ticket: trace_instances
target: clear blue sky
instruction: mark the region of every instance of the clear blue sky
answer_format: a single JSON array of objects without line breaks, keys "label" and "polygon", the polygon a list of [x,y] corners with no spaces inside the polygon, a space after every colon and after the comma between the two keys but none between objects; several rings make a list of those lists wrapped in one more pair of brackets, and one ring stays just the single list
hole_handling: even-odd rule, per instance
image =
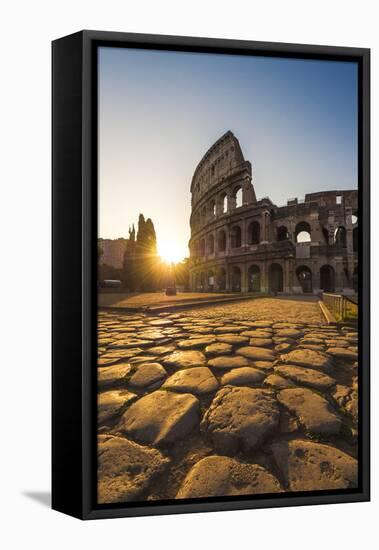
[{"label": "clear blue sky", "polygon": [[257,198],[268,196],[278,205],[283,205],[291,197],[303,198],[306,193],[325,190],[357,188],[357,67],[354,63],[153,51],[106,47],[99,51],[99,237],[114,238],[127,235],[129,225],[136,222],[140,212],[154,221],[160,248],[168,243],[186,255],[188,251],[191,179],[196,166],[207,149],[229,128],[239,139],[245,158],[251,161]]}]

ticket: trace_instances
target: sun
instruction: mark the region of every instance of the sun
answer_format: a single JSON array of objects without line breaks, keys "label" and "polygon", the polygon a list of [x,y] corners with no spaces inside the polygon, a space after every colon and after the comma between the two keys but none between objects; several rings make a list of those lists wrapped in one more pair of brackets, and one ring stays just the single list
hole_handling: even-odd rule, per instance
[{"label": "sun", "polygon": [[177,263],[182,261],[185,256],[182,251],[178,243],[173,241],[169,241],[165,240],[165,241],[158,243],[158,253],[163,262],[170,263]]}]

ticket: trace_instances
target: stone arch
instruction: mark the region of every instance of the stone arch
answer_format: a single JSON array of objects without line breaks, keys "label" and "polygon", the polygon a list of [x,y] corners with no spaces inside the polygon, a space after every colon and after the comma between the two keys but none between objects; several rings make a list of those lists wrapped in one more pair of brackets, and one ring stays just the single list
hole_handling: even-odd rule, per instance
[{"label": "stone arch", "polygon": [[297,278],[302,289],[303,293],[312,293],[313,291],[312,280],[312,273],[309,267],[302,265],[304,266],[299,266],[296,270],[296,272]]},{"label": "stone arch", "polygon": [[306,242],[310,242],[311,240],[311,228],[308,222],[302,221],[297,224],[295,230],[295,240],[297,243]]},{"label": "stone arch", "polygon": [[284,287],[284,283],[283,270],[281,265],[277,263],[270,264],[269,273],[269,290],[275,293],[279,292],[283,292]]},{"label": "stone arch", "polygon": [[289,237],[287,227],[282,225],[282,226],[277,227],[277,241],[284,241],[288,239]]},{"label": "stone arch", "polygon": [[233,194],[234,204],[234,208],[240,208],[243,204],[243,190],[241,186],[238,186],[234,189]]},{"label": "stone arch", "polygon": [[251,265],[248,270],[248,288],[249,292],[260,292],[261,290],[261,275],[259,266],[255,265]]},{"label": "stone arch", "polygon": [[320,267],[320,288],[325,292],[335,292],[335,274],[334,269],[330,264],[326,264]]},{"label": "stone arch", "polygon": [[199,254],[202,258],[205,254],[205,240],[206,239],[202,238],[199,243]]},{"label": "stone arch", "polygon": [[195,289],[198,291],[202,290],[201,289],[201,283],[200,274],[198,271],[195,275]]},{"label": "stone arch", "polygon": [[341,248],[346,248],[346,231],[345,227],[341,226],[339,226],[335,229],[334,237],[335,245],[343,247]]},{"label": "stone arch", "polygon": [[231,279],[232,277],[231,284],[231,288],[232,292],[241,292],[241,287],[242,275],[241,270],[239,266],[232,266],[231,271]]},{"label": "stone arch", "polygon": [[218,269],[216,278],[218,290],[223,291],[227,290],[226,289],[226,272],[225,268],[222,267]]},{"label": "stone arch", "polygon": [[227,242],[227,238],[225,230],[221,229],[218,233],[217,240],[217,247],[219,252],[225,252],[226,250]]},{"label": "stone arch", "polygon": [[215,277],[213,269],[210,269],[208,272],[207,278],[208,288],[209,291],[213,291],[214,289],[215,281]]},{"label": "stone arch", "polygon": [[207,243],[208,254],[213,255],[215,251],[215,246],[213,233],[208,236]]},{"label": "stone arch", "polygon": [[228,209],[228,200],[227,193],[223,192],[220,196],[219,202],[220,206],[220,210],[222,214],[227,213]]},{"label": "stone arch", "polygon": [[234,225],[231,229],[231,247],[234,248],[240,248],[242,244],[242,236],[241,227],[238,225]]},{"label": "stone arch", "polygon": [[329,244],[329,231],[326,226],[321,226],[321,229],[324,240],[326,244]]},{"label": "stone arch", "polygon": [[205,205],[202,209],[201,216],[203,226],[204,225],[206,224],[207,220],[207,209]]},{"label": "stone arch", "polygon": [[196,212],[194,212],[192,220],[193,229],[196,231],[198,227],[198,213]]},{"label": "stone arch", "polygon": [[213,198],[210,202],[209,207],[209,212],[210,218],[214,218],[216,215],[216,203],[214,199]]},{"label": "stone arch", "polygon": [[201,228],[202,224],[201,212],[199,210],[197,213],[197,222],[196,220],[197,229]]},{"label": "stone arch", "polygon": [[261,227],[259,223],[260,222],[254,221],[249,224],[248,229],[248,244],[252,245],[260,243],[260,239]]},{"label": "stone arch", "polygon": [[207,290],[206,289],[206,274],[205,272],[201,272],[200,275],[200,289],[203,291]]}]

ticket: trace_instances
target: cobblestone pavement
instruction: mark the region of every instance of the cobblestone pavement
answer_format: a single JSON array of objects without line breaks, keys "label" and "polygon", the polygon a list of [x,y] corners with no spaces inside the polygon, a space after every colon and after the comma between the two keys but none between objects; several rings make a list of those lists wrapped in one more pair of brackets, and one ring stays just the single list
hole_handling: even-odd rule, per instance
[{"label": "cobblestone pavement", "polygon": [[266,298],[254,299],[250,301],[219,305],[215,305],[208,308],[202,308],[191,310],[191,316],[200,317],[205,315],[209,318],[223,318],[226,316],[232,316],[234,320],[250,320],[269,319],[273,321],[292,322],[296,322],[303,320],[308,323],[322,323],[324,321],[317,303],[317,299],[296,299],[291,297],[279,298]]},{"label": "cobblestone pavement", "polygon": [[189,498],[347,488],[357,486],[357,423],[358,419],[357,332],[349,327],[336,328],[324,325],[315,302],[262,298],[251,302],[203,308],[171,314],[150,315],[100,311],[98,329],[99,358],[98,363],[98,501],[102,503],[180,498]]}]

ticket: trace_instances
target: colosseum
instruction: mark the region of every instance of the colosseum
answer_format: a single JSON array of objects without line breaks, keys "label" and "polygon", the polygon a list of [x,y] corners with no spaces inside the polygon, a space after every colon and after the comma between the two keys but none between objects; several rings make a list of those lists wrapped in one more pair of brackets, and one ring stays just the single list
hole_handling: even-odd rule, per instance
[{"label": "colosseum", "polygon": [[191,185],[191,236],[189,244],[191,261],[190,286],[193,291],[215,291],[295,294],[329,292],[352,294],[357,293],[358,277],[357,259],[358,239],[358,190],[317,192],[305,195],[303,202],[295,198],[288,199],[286,206],[277,206],[267,197],[257,200],[252,178],[251,162],[245,160],[238,140],[229,130],[205,154],[195,170]]}]

